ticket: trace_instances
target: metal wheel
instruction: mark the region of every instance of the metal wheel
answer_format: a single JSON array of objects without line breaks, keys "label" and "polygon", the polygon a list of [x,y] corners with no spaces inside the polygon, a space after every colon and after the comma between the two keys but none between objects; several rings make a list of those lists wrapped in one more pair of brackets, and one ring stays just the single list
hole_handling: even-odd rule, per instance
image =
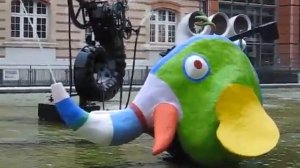
[{"label": "metal wheel", "polygon": [[132,25],[129,19],[125,19],[124,23],[123,24],[124,28],[123,26],[123,33],[122,31],[123,38],[127,40],[128,39],[131,37],[132,33]]},{"label": "metal wheel", "polygon": [[75,0],[78,2],[79,6],[79,7],[75,13],[73,2],[73,0],[68,0],[68,3],[69,13],[74,25],[79,28],[81,29],[85,29],[89,26],[90,22],[87,19],[87,9],[86,11],[87,3],[83,0]]}]

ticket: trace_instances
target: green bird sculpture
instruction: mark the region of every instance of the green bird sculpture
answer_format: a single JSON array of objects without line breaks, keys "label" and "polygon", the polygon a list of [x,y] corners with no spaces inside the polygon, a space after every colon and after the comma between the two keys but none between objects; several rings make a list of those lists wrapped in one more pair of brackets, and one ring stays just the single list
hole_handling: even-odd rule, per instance
[{"label": "green bird sculpture", "polygon": [[152,152],[154,156],[168,150],[171,154],[183,156],[200,165],[214,166],[244,158],[249,158],[262,155],[272,150],[279,141],[279,131],[275,123],[264,110],[262,103],[259,81],[255,71],[247,57],[239,47],[225,37],[214,35],[195,35],[172,50],[153,67],[140,91],[128,108],[122,110],[100,111],[88,113],[78,107],[70,98],[60,83],[52,84],[52,91],[56,107],[66,124],[81,136],[93,142],[103,145],[119,145],[130,142],[143,133],[147,133],[155,137]]}]

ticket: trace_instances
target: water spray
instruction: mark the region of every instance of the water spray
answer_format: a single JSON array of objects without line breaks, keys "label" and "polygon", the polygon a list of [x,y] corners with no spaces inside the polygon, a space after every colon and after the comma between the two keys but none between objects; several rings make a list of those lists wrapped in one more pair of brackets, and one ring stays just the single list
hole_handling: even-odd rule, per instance
[{"label": "water spray", "polygon": [[[20,0],[21,6],[23,10],[28,17],[29,19],[28,18],[29,23],[32,28],[33,31],[34,29],[34,25],[31,20],[26,8],[23,2],[23,0]],[[37,32],[34,33],[34,37],[37,41],[39,46],[39,48],[42,54],[44,51],[44,49],[41,43],[39,36],[38,36]],[[51,77],[54,83],[57,83],[51,66],[48,62],[47,65],[47,66],[49,70]]]}]

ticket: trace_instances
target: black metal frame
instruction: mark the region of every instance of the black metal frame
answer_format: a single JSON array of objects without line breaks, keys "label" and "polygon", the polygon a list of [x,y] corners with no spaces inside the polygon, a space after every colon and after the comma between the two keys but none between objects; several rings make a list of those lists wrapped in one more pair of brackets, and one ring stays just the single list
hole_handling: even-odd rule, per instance
[{"label": "black metal frame", "polygon": [[[85,100],[80,104],[86,104],[86,101],[101,101],[103,102],[113,98],[123,84],[123,78],[125,74],[125,69],[126,65],[125,61],[126,57],[124,43],[123,39],[129,39],[133,31],[131,22],[126,16],[126,11],[128,8],[127,0],[118,1],[114,4],[110,4],[106,1],[92,1],[76,0],[79,4],[79,9],[75,12],[73,4],[73,0],[68,0],[69,6],[70,16],[75,26],[81,29],[90,29],[92,33],[87,35],[86,40],[87,46],[80,51],[75,61],[74,68],[74,81],[76,90],[80,97],[80,100]],[[80,22],[79,16],[82,16],[82,22]],[[94,78],[94,74],[97,74],[97,79]]]}]

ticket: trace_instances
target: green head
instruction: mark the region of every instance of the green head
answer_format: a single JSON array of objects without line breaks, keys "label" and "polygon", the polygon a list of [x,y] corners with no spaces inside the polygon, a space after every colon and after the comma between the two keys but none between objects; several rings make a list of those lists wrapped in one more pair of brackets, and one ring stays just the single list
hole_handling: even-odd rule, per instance
[{"label": "green head", "polygon": [[[277,143],[279,136],[278,130],[275,124],[265,112],[261,104],[261,96],[258,78],[255,71],[247,57],[239,47],[224,37],[213,35],[198,35],[193,37],[183,44],[174,49],[156,65],[155,65],[150,73],[167,85],[177,99],[178,105],[172,109],[179,113],[175,130],[177,134],[180,144],[184,152],[196,161],[207,164],[222,162],[232,155],[247,156],[257,156],[265,153],[272,149]],[[160,143],[169,145],[168,138],[160,138],[160,134],[167,134],[170,127],[163,129],[159,128],[154,138],[164,142],[155,142],[155,146]],[[160,120],[159,115],[154,113],[154,132],[158,124],[167,125],[167,120],[173,120],[173,117],[165,117],[162,123],[155,121]],[[153,110],[165,114],[168,109],[164,107],[158,110]],[[168,100],[163,99],[164,95],[159,95],[162,103],[168,103]],[[260,131],[256,131],[259,127]]]}]

